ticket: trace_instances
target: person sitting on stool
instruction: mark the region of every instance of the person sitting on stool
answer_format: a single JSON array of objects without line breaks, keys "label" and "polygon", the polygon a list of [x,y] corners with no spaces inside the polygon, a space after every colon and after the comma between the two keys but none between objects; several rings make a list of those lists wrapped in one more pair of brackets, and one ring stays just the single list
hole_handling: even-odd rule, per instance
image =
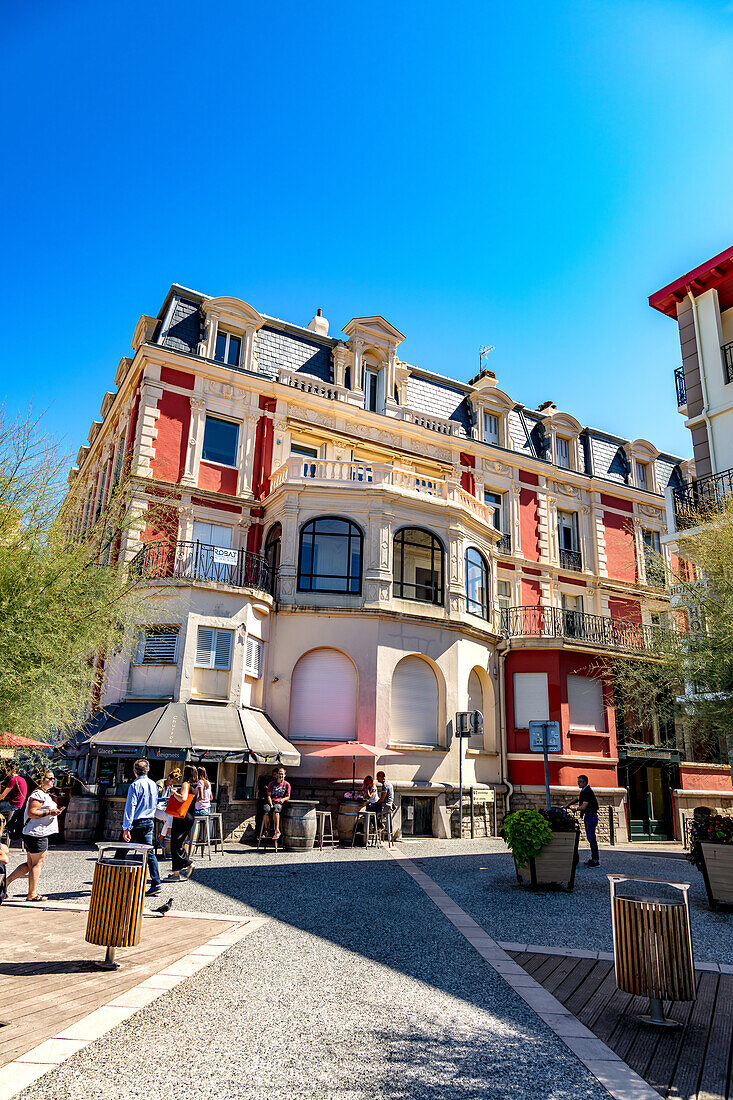
[{"label": "person sitting on stool", "polygon": [[391,781],[387,780],[384,771],[379,771],[376,776],[378,785],[379,796],[377,801],[367,806],[368,812],[376,812],[379,816],[379,823],[382,824],[385,816],[390,815],[395,807],[395,802],[394,787]]},{"label": "person sitting on stool", "polygon": [[123,839],[126,843],[130,842],[149,845],[148,859],[151,881],[148,895],[155,896],[160,893],[161,881],[157,858],[153,844],[153,826],[158,797],[157,785],[148,777],[149,763],[147,759],[138,759],[134,764],[135,780],[129,785],[123,819]]},{"label": "person sitting on stool", "polygon": [[589,783],[588,776],[579,774],[577,782],[581,792],[578,797],[568,805],[578,804],[580,812],[584,819],[585,830],[591,852],[591,858],[585,862],[585,866],[594,867],[599,866],[599,851],[596,836],[596,832],[598,824],[598,812],[599,806],[597,798]]},{"label": "person sitting on stool", "polygon": [[277,840],[280,836],[280,819],[285,802],[291,798],[291,785],[286,781],[284,768],[280,767],[274,775],[273,779],[268,785],[267,789],[269,814],[272,824],[272,839]]}]

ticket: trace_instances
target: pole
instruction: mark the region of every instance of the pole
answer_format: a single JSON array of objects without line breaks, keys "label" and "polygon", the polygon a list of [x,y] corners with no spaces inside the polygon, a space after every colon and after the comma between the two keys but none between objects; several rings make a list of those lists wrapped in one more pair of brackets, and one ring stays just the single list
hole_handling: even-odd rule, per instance
[{"label": "pole", "polygon": [[544,769],[546,792],[546,803],[548,812],[551,809],[549,771],[549,764],[547,738],[547,728],[545,724],[543,728],[543,747]]},{"label": "pole", "polygon": [[470,825],[471,839],[474,839],[474,788],[472,785],[470,788]]},{"label": "pole", "polygon": [[462,839],[462,824],[463,802],[462,759],[463,755],[462,748],[462,739],[459,735],[458,740],[459,762],[459,839]]}]

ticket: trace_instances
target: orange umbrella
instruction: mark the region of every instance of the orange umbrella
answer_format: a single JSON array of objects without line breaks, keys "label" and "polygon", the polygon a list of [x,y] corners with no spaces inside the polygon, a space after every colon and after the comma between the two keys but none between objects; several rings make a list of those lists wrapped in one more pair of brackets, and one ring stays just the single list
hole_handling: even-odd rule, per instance
[{"label": "orange umbrella", "polygon": [[372,746],[355,740],[339,743],[335,743],[326,747],[307,754],[310,757],[352,757],[353,761],[352,780],[352,794],[355,784],[356,756],[378,758],[385,756],[398,756],[404,754],[393,750],[384,751]]}]

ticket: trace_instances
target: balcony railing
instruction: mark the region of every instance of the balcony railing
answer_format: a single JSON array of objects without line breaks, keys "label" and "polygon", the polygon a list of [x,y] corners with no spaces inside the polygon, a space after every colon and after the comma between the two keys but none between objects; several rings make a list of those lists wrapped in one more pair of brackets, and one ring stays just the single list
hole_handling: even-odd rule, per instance
[{"label": "balcony railing", "polygon": [[511,535],[507,531],[501,534],[496,546],[496,549],[499,554],[507,555],[511,554]]},{"label": "balcony railing", "polygon": [[728,383],[733,382],[733,343],[729,343],[722,346],[721,350],[723,361],[725,382]]},{"label": "balcony railing", "polygon": [[572,571],[582,571],[582,558],[580,552],[566,549],[560,549],[559,554],[559,560],[560,566],[564,569]]},{"label": "balcony railing", "polygon": [[676,368],[674,373],[677,398],[677,404],[678,408],[682,408],[686,406],[687,402],[685,378],[684,373],[684,368],[681,366]]},{"label": "balcony railing", "polygon": [[206,580],[243,588],[252,588],[274,596],[276,578],[266,558],[262,555],[241,549],[228,550],[199,542],[163,539],[146,544],[130,562],[130,571],[142,580],[154,580],[170,578],[193,580]]},{"label": "balcony railing", "polygon": [[502,631],[508,638],[523,637],[536,637],[566,639],[595,645],[607,648],[660,651],[667,650],[676,644],[677,634],[664,628],[553,607],[534,605],[509,608],[502,612]]},{"label": "balcony railing", "polygon": [[676,526],[679,531],[700,525],[724,509],[733,499],[733,468],[720,473],[700,478],[673,488],[673,495]]}]

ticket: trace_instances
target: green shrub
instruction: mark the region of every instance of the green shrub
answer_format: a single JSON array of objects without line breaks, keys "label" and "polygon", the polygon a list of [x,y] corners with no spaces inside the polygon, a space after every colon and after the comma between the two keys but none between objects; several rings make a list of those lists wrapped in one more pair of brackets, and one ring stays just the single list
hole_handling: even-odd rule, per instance
[{"label": "green shrub", "polygon": [[552,830],[546,817],[536,810],[528,809],[511,813],[505,818],[502,833],[504,839],[511,851],[518,867],[526,867],[530,857],[537,857],[544,846],[552,840]]}]

